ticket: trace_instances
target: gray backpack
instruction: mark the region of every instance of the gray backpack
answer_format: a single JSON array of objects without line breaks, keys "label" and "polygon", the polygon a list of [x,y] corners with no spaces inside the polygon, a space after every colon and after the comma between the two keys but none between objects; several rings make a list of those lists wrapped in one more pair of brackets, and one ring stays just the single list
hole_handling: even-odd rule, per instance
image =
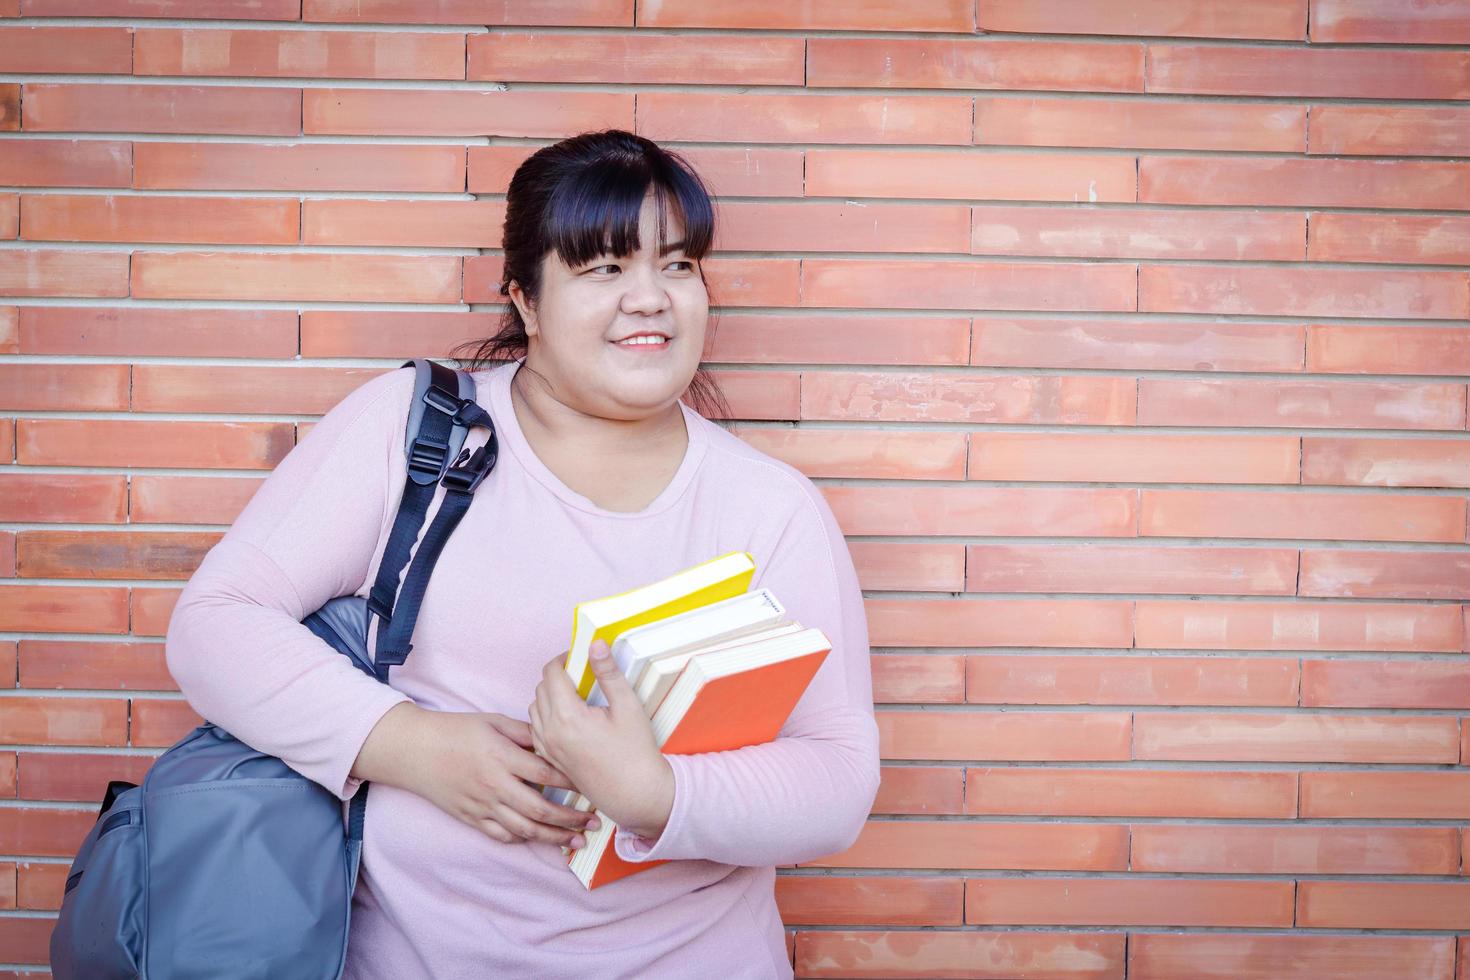
[{"label": "gray backpack", "polygon": [[[336,980],[344,968],[352,896],[358,875],[368,783],[353,796],[345,824],[340,799],[322,786],[206,721],[157,758],[140,785],[110,781],[98,816],[70,868],[59,917],[50,941],[50,963],[56,980],[126,978],[224,980]],[[424,359],[414,359],[415,389],[405,437],[409,476],[370,596],[333,598],[302,622],[318,636],[384,684],[390,667],[404,662],[431,568],[478,486],[494,466],[498,445],[491,419],[475,401],[471,376]],[[440,482],[447,492],[400,588],[399,581]],[[489,428],[489,441],[472,453],[462,448],[470,427]],[[375,652],[369,655],[366,640],[372,615],[380,617]]]}]

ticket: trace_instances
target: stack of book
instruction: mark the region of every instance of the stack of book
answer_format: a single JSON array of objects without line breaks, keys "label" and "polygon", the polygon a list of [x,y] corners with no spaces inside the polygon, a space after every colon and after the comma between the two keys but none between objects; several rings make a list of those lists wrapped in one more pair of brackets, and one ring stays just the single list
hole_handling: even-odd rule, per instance
[{"label": "stack of book", "polygon": [[[598,638],[610,643],[613,659],[643,703],[661,751],[674,755],[728,750],[773,741],[831,648],[823,631],[791,621],[776,596],[766,589],[749,592],[755,564],[749,552],[732,552],[638,589],[577,605],[566,668],[580,695],[593,705],[607,705],[590,668],[590,646]],[[618,825],[602,815],[599,830],[585,833],[586,845],[570,854],[569,866],[586,888],[594,888],[664,862],[624,862],[612,846]],[[549,799],[586,811],[592,802],[574,792],[548,787],[542,791]]]}]

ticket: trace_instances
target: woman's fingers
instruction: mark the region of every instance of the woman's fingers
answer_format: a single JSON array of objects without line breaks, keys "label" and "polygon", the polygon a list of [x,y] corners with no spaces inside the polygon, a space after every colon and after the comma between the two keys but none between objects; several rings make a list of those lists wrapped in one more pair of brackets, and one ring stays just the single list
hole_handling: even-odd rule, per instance
[{"label": "woman's fingers", "polygon": [[567,828],[574,831],[580,831],[594,818],[594,814],[551,802],[524,784],[517,783],[508,787],[501,800],[502,805],[511,808],[524,818],[543,825]]}]

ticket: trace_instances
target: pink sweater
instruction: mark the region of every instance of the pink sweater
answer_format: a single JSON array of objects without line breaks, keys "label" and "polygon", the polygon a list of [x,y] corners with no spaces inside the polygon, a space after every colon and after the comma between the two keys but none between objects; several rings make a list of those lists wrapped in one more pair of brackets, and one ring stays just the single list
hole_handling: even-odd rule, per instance
[{"label": "pink sweater", "polygon": [[406,699],[439,711],[498,712],[524,721],[544,662],[569,645],[573,603],[636,587],[722,553],[748,549],[758,563],[753,588],[770,587],[796,619],[826,632],[834,648],[775,742],[731,752],[670,757],[677,790],[669,823],[656,842],[619,832],[616,847],[623,858],[675,860],[595,890],[585,891],[554,844],[497,842],[410,792],[376,783],[369,794],[361,875],[355,895],[346,974],[348,980],[473,977],[682,978],[717,973],[725,980],[792,976],[774,897],[774,868],[843,850],[856,838],[875,796],[879,773],[866,626],[859,586],[844,539],[823,498],[806,478],[683,406],[690,444],[675,477],[650,505],[635,514],[606,511],[560,482],[529,449],[512,410],[508,386],[518,361],[476,373],[479,400],[498,425],[501,458],[435,566],[406,664],[392,669],[390,688],[361,673],[298,622],[332,597],[369,591],[405,479],[403,442],[413,371],[391,370],[363,384],[334,407],[274,471],[186,585],[168,628],[166,663],[192,706],[210,720],[348,800],[360,783],[347,775],[372,727],[389,708]]}]

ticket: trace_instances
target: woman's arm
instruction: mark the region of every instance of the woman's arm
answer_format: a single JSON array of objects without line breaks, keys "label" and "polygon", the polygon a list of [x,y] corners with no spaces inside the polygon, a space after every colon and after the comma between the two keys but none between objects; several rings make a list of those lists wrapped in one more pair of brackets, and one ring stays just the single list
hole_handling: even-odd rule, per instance
[{"label": "woman's arm", "polygon": [[167,667],[192,706],[206,718],[257,749],[277,757],[346,800],[362,781],[349,775],[352,766],[374,725],[408,696],[363,674],[299,621],[329,599],[353,593],[367,576],[392,494],[390,479],[402,479],[403,424],[413,384],[412,371],[391,371],[367,381],[332,408],[271,473],[222,539],[210,550],[181,593],[168,626],[165,649]]}]

